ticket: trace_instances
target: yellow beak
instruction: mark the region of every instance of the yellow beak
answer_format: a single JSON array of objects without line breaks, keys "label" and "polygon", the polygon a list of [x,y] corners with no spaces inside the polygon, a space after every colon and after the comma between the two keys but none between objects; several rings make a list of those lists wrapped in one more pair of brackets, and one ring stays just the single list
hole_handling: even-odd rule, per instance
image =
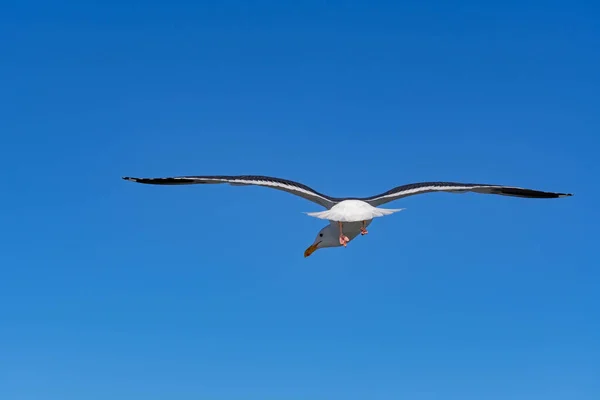
[{"label": "yellow beak", "polygon": [[304,257],[308,257],[309,256],[317,249],[318,245],[321,242],[317,242],[307,248],[304,253]]}]

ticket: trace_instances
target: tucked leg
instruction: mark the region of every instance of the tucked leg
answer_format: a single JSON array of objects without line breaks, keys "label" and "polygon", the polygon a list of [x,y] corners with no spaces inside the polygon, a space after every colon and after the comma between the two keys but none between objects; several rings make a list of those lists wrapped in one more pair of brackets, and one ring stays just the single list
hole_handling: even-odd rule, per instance
[{"label": "tucked leg", "polygon": [[342,222],[338,222],[340,231],[339,241],[342,246],[343,244],[344,248],[349,241],[349,238],[343,234],[343,230],[342,226],[343,226]]},{"label": "tucked leg", "polygon": [[362,224],[361,229],[360,227],[361,235],[366,235],[368,232],[366,228],[366,221],[363,221]]}]

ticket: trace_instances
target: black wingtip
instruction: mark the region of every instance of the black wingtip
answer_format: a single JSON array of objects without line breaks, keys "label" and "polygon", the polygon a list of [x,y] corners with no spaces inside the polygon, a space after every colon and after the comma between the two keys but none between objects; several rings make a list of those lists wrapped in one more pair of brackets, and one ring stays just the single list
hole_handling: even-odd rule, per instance
[{"label": "black wingtip", "polygon": [[121,178],[124,180],[131,181],[133,182],[137,182],[138,180],[137,178],[129,177],[126,176]]},{"label": "black wingtip", "polygon": [[547,199],[567,197],[573,196],[573,193],[566,193],[548,192],[529,189],[510,187],[501,187],[496,190],[492,190],[492,193],[520,197],[530,198]]}]

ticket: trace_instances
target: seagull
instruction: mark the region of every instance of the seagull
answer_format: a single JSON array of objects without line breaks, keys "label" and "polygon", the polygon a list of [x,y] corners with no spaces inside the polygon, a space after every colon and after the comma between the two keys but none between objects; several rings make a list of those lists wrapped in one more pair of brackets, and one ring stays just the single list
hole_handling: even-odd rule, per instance
[{"label": "seagull", "polygon": [[375,218],[392,214],[405,209],[394,209],[378,207],[384,204],[402,198],[414,195],[435,192],[464,193],[469,192],[527,198],[543,199],[569,197],[571,193],[548,192],[511,186],[470,183],[444,182],[425,182],[413,183],[395,187],[385,192],[369,197],[347,197],[339,198],[326,195],[315,190],[301,183],[276,177],[256,175],[209,175],[205,176],[183,176],[148,178],[124,177],[122,179],[143,184],[166,185],[221,184],[229,184],[235,186],[261,186],[288,192],[313,202],[325,208],[324,211],[304,213],[310,216],[329,221],[329,224],[320,230],[312,244],[305,250],[304,257],[308,257],[318,249],[345,246],[359,235],[364,235],[368,233],[367,228]]}]

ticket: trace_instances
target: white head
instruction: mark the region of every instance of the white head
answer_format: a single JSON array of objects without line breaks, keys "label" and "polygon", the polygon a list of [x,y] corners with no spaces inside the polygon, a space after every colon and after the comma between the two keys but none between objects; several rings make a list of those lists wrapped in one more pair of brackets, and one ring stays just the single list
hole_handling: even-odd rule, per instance
[{"label": "white head", "polygon": [[307,248],[304,253],[304,257],[308,257],[315,251],[322,248],[335,247],[342,246],[339,242],[339,232],[333,229],[332,225],[328,225],[319,231],[312,245]]}]

